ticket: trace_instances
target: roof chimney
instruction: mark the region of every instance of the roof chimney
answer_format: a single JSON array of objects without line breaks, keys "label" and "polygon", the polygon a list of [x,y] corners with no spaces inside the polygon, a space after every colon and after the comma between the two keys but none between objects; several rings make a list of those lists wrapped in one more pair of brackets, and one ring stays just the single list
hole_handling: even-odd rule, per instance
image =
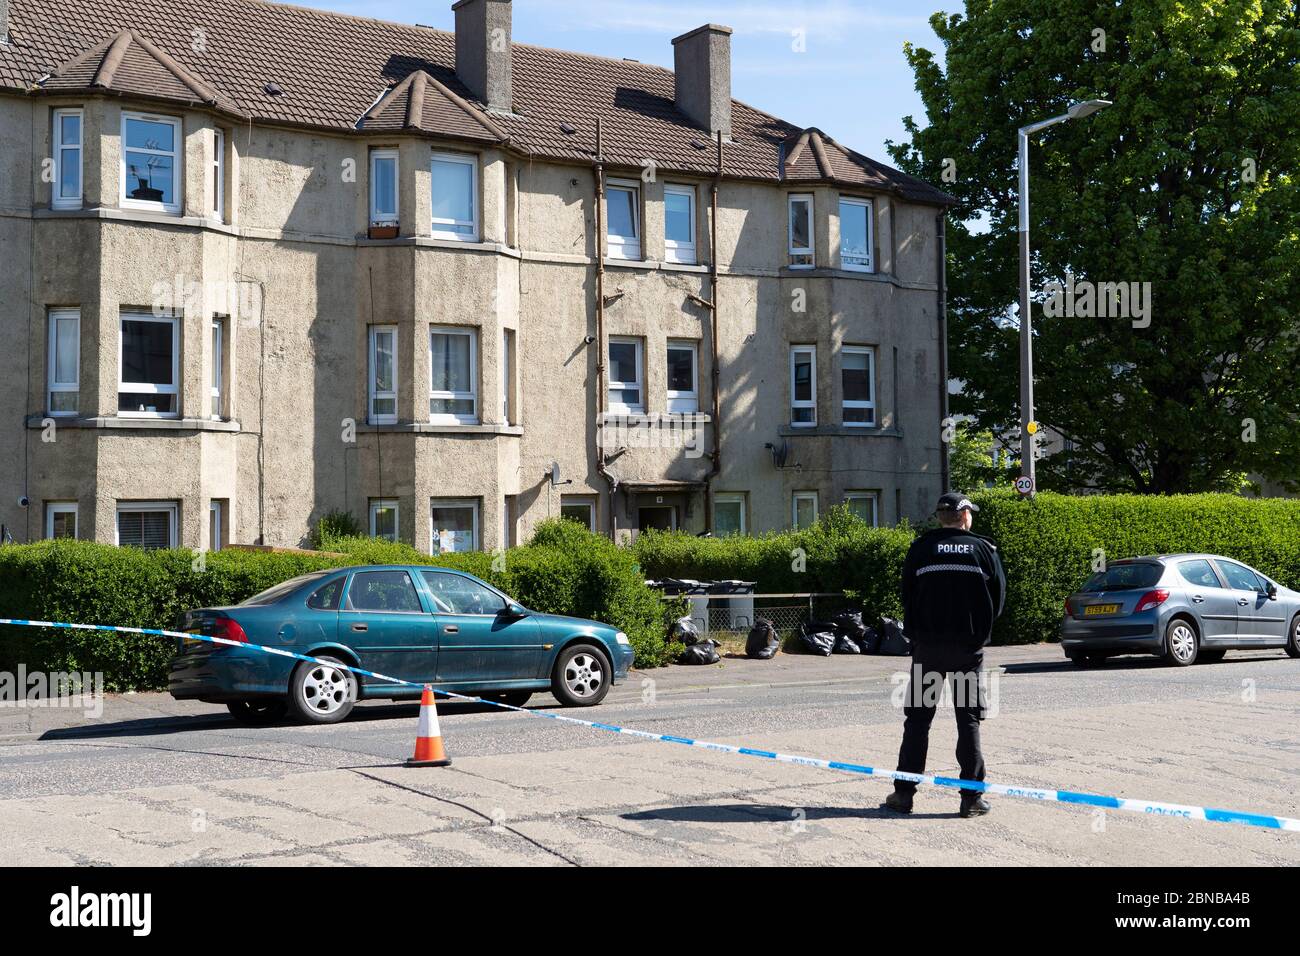
[{"label": "roof chimney", "polygon": [[0,0],[0,43],[8,43],[9,8],[9,0]]},{"label": "roof chimney", "polygon": [[675,105],[696,123],[715,134],[720,131],[729,138],[731,131],[731,28],[714,24],[706,24],[673,40],[675,67]]},{"label": "roof chimney", "polygon": [[452,8],[455,14],[455,67],[458,77],[473,94],[490,108],[508,111],[512,108],[511,36],[512,16],[511,0],[459,0]]}]

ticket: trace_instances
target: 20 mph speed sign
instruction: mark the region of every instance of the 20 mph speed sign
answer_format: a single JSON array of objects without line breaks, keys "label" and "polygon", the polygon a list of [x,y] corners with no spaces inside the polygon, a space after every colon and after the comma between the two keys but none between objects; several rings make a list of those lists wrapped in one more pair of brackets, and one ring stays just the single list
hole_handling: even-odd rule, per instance
[{"label": "20 mph speed sign", "polygon": [[1034,489],[1034,484],[1031,478],[1026,476],[1022,476],[1015,479],[1014,486],[1017,492],[1023,495],[1027,495],[1032,493]]}]

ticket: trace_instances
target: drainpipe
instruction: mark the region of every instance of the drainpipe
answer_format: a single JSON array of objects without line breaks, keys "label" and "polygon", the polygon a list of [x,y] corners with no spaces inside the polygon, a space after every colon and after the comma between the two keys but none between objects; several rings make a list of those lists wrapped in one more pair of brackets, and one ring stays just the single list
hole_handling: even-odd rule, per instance
[{"label": "drainpipe", "polygon": [[605,323],[604,268],[605,246],[603,209],[605,198],[605,175],[603,155],[603,134],[601,118],[596,119],[596,147],[594,165],[596,181],[595,210],[596,294],[597,350],[595,407],[596,411],[595,453],[598,473],[609,483],[608,534],[612,540],[615,536],[615,515],[618,480],[607,468],[603,448],[603,421],[606,408],[607,390],[605,382],[607,351],[605,336]]},{"label": "drainpipe", "polygon": [[719,260],[718,237],[718,202],[723,166],[723,134],[720,129],[717,133],[717,143],[715,176],[711,188],[711,255],[710,274],[711,354],[713,451],[711,468],[705,480],[705,531],[710,532],[713,526],[714,508],[711,490],[713,482],[721,471],[721,448],[720,435],[721,429],[719,339]]},{"label": "drainpipe", "polygon": [[[949,413],[946,300],[946,215],[941,211],[936,217],[937,243],[937,295],[939,350],[939,375],[941,426],[943,428],[942,420],[947,418]],[[942,493],[949,489],[950,475],[949,443],[943,442],[941,449],[941,457]]]}]

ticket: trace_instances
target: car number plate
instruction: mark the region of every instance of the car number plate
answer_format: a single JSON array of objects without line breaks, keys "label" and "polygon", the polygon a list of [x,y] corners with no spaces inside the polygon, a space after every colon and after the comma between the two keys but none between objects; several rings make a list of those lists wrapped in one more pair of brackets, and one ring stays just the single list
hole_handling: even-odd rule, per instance
[{"label": "car number plate", "polygon": [[1085,616],[1092,616],[1116,613],[1120,609],[1120,604],[1096,604],[1085,607]]}]

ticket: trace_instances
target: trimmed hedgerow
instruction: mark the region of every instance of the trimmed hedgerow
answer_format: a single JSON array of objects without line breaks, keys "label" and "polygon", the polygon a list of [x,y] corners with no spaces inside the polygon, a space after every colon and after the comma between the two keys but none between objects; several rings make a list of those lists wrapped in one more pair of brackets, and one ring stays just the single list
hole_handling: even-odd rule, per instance
[{"label": "trimmed hedgerow", "polygon": [[[664,641],[664,606],[657,593],[646,587],[633,555],[575,523],[555,521],[541,526],[531,543],[498,556],[482,553],[426,555],[407,545],[357,537],[329,537],[333,553],[258,552],[229,549],[203,555],[201,561],[189,550],[144,551],[79,541],[52,541],[0,548],[0,617],[160,628],[170,628],[185,609],[231,605],[286,579],[315,570],[356,564],[426,564],[453,567],[486,579],[534,610],[605,621],[626,632],[635,650],[637,667],[667,664],[671,654]],[[0,626],[0,670],[13,671],[22,662],[31,670],[101,671],[110,691],[165,687],[172,642],[118,633],[21,628]]]},{"label": "trimmed hedgerow", "polygon": [[973,498],[981,506],[975,529],[997,541],[1008,576],[1008,608],[994,630],[994,643],[1022,643],[1056,639],[1065,599],[1091,573],[1093,561],[1182,552],[1209,552],[1243,561],[1291,588],[1300,587],[1300,501],[1288,499],[1248,499],[1232,495],[1139,496],[1135,495],[1077,496],[1042,493],[1028,500],[1011,493],[989,491]]}]

